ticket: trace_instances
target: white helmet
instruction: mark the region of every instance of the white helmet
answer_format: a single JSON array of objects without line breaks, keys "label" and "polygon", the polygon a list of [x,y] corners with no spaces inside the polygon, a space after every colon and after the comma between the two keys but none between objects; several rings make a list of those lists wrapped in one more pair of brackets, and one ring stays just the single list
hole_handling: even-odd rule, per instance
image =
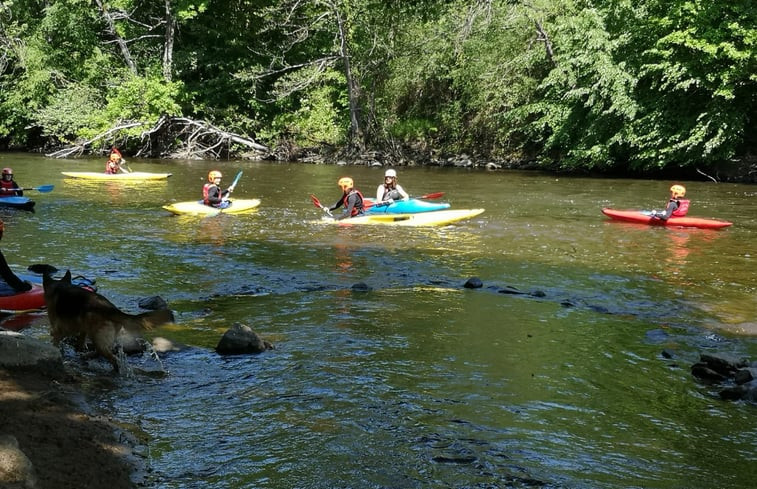
[{"label": "white helmet", "polygon": [[391,177],[396,178],[397,176],[397,174],[395,170],[393,169],[387,169],[385,173],[385,177]]}]

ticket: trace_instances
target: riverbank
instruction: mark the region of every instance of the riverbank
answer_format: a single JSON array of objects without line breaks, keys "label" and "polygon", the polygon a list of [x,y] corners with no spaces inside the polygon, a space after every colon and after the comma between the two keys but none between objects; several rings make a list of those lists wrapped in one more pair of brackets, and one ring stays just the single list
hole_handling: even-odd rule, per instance
[{"label": "riverbank", "polygon": [[142,459],[134,454],[135,438],[118,427],[111,419],[93,412],[87,404],[81,391],[81,379],[60,363],[60,369],[40,368],[34,366],[0,367],[0,436],[11,435],[18,443],[18,448],[31,462],[36,482],[35,489],[75,489],[90,488],[128,489],[143,486]]}]

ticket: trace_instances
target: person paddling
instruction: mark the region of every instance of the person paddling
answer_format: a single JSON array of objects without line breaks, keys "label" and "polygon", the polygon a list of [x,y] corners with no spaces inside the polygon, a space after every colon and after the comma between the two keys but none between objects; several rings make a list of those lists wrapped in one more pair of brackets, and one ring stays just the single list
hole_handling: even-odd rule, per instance
[{"label": "person paddling", "polygon": [[397,172],[393,169],[389,169],[385,171],[384,179],[384,183],[378,186],[376,194],[376,204],[384,202],[390,204],[394,201],[408,199],[409,195],[404,190],[397,182]]},{"label": "person paddling", "polygon": [[110,154],[108,161],[106,162],[106,166],[105,170],[106,174],[116,174],[120,172],[129,173],[129,169],[125,168],[126,162],[117,148],[113,147]]},{"label": "person paddling", "polygon": [[[32,286],[29,282],[22,280],[14,274],[8,265],[2,251],[0,251],[0,296],[8,296],[31,290]],[[4,231],[4,224],[2,220],[0,220],[0,239],[1,241]]]},{"label": "person paddling", "polygon": [[682,217],[686,215],[688,210],[690,201],[682,198],[685,196],[686,190],[684,186],[676,184],[670,187],[671,195],[664,211],[652,211],[650,215],[654,218],[667,221],[670,217]]},{"label": "person paddling", "polygon": [[234,190],[233,185],[224,190],[220,188],[222,173],[216,169],[208,173],[208,182],[203,187],[203,203],[206,205],[218,208],[225,208],[229,206],[228,195]]},{"label": "person paddling", "polygon": [[14,179],[13,174],[13,170],[8,167],[2,169],[2,176],[0,182],[0,197],[23,196],[23,192],[17,183]]},{"label": "person paddling", "polygon": [[335,219],[341,219],[358,216],[364,213],[363,195],[359,190],[355,189],[353,180],[349,177],[343,177],[338,180],[338,186],[342,189],[343,194],[333,207],[328,209],[330,212],[344,206],[345,210],[341,216],[335,217]]}]

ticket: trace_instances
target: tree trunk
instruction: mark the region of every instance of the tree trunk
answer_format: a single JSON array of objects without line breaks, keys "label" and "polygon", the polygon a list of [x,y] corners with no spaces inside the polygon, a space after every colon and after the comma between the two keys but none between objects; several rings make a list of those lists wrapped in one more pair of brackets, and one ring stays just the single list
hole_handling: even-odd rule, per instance
[{"label": "tree trunk", "polygon": [[360,124],[359,103],[359,88],[357,83],[353,76],[351,69],[350,56],[350,52],[347,29],[345,23],[338,8],[334,7],[334,10],[338,25],[340,41],[340,55],[344,65],[344,70],[347,84],[350,112],[350,142],[357,145],[362,151],[363,145],[363,136]]},{"label": "tree trunk", "polygon": [[117,34],[115,27],[115,22],[110,13],[101,0],[96,0],[96,3],[106,23],[108,34],[113,37],[120,50],[126,64],[130,71],[135,75],[137,75],[137,67],[131,55],[126,41]]},{"label": "tree trunk", "polygon": [[163,57],[163,76],[166,81],[171,81],[172,77],[172,67],[173,51],[176,27],[176,22],[171,10],[171,0],[165,0],[165,20],[166,24]]}]

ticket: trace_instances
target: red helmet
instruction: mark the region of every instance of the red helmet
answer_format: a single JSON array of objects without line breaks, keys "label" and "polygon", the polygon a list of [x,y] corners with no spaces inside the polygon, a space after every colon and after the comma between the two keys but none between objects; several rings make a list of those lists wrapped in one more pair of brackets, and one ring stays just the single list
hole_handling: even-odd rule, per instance
[{"label": "red helmet", "polygon": [[13,171],[11,168],[7,167],[2,169],[2,175],[13,175]]},{"label": "red helmet", "polygon": [[111,151],[111,155],[115,154],[119,156],[120,157],[122,156],[120,152],[117,148],[113,147]]}]

